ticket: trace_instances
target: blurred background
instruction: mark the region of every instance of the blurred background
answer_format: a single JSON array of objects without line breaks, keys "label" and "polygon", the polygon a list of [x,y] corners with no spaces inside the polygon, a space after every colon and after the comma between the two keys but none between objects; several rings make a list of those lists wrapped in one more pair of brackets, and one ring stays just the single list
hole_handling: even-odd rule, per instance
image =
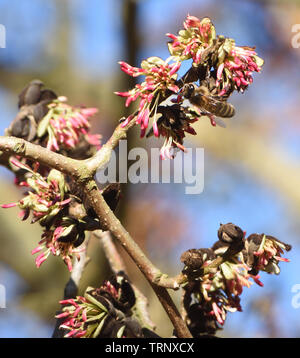
[{"label": "blurred background", "polygon": [[[262,73],[254,75],[254,82],[244,94],[235,94],[230,98],[237,110],[236,116],[228,121],[226,129],[212,127],[206,117],[195,125],[198,136],[187,136],[186,147],[200,147],[205,149],[205,187],[201,195],[185,195],[185,184],[156,184],[122,185],[123,200],[117,213],[124,225],[158,267],[168,274],[177,274],[182,268],[179,258],[182,252],[191,248],[209,247],[216,241],[219,223],[233,222],[249,233],[267,233],[293,245],[292,251],[285,255],[292,262],[280,264],[282,271],[279,277],[262,273],[263,288],[254,285],[249,289],[245,288],[242,297],[243,312],[229,313],[224,329],[217,334],[224,337],[300,337],[300,310],[292,307],[292,287],[300,282],[300,188],[300,111],[299,107],[300,85],[300,49],[292,48],[292,26],[300,22],[300,4],[298,0],[139,0],[21,0],[0,0],[0,23],[6,26],[6,49],[0,49],[0,100],[1,112],[0,129],[1,135],[17,113],[17,95],[30,80],[37,77],[58,94],[67,96],[70,104],[99,107],[99,113],[92,123],[93,131],[101,133],[104,140],[108,138],[124,113],[124,99],[114,95],[113,91],[123,91],[133,86],[129,77],[120,71],[118,61],[123,60],[138,66],[141,60],[150,56],[168,57],[165,33],[178,33],[187,14],[211,18],[218,34],[234,38],[237,45],[256,46],[258,55],[266,60]],[[0,309],[0,337],[50,337],[55,323],[53,318],[69,275],[63,261],[51,257],[37,270],[30,252],[39,240],[40,232],[38,225],[21,222],[14,208],[0,211],[0,283],[6,287],[6,309]],[[161,335],[170,336],[172,329],[165,314],[150,288],[124,251],[123,254],[130,276],[149,298],[151,315]],[[90,242],[89,255],[92,259],[85,272],[80,286],[81,294],[87,285],[99,286],[110,273],[99,243]],[[0,174],[0,190],[1,204],[19,200],[21,194],[13,185],[11,173],[1,167]],[[139,140],[139,128],[133,128],[128,139],[128,149],[138,146],[148,148],[161,146],[161,140]],[[178,295],[174,293],[174,299],[179,301]]]}]

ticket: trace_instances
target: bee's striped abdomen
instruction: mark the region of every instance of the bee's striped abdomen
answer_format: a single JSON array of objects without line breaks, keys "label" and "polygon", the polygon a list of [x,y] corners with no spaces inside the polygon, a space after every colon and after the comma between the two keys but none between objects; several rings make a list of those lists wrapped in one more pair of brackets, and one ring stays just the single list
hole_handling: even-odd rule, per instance
[{"label": "bee's striped abdomen", "polygon": [[214,115],[219,117],[228,118],[233,117],[235,113],[235,109],[233,105],[224,101],[223,101],[211,96],[207,88],[203,87],[204,86],[198,87],[195,91],[195,86],[193,87],[195,95],[189,93],[191,89],[190,84],[185,90],[184,94],[186,98],[188,98],[191,103],[197,107],[201,109],[201,108],[210,113]]},{"label": "bee's striped abdomen", "polygon": [[235,113],[235,109],[234,106],[229,103],[220,103],[222,102],[218,103],[218,107],[219,107],[215,113],[217,116],[225,118],[233,117]]}]

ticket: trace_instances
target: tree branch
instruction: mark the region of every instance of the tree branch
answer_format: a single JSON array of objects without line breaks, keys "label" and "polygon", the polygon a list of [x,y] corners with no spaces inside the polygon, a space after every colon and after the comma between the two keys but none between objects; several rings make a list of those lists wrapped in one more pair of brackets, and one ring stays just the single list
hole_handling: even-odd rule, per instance
[{"label": "tree branch", "polygon": [[38,162],[44,165],[58,170],[73,177],[74,177],[81,167],[83,161],[72,159],[57,153],[51,151],[39,145],[33,144],[20,138],[8,136],[0,136],[0,150],[4,153],[2,156],[6,154],[14,155],[18,155]]},{"label": "tree branch", "polygon": [[[135,124],[133,119],[124,129],[118,126],[109,140],[90,160],[75,160],[64,156],[37,145],[31,143],[19,138],[13,137],[0,136],[0,150],[8,154],[15,155],[19,155],[60,171],[74,178],[77,183],[81,185],[98,216],[101,224],[113,233],[149,280],[157,285],[168,288],[174,289],[178,289],[180,284],[180,279],[169,278],[166,274],[164,274],[152,264],[112,212],[106,203],[95,182],[92,178],[95,170],[109,159],[113,148],[117,145],[118,141],[126,135],[126,131]],[[106,224],[109,223],[109,228]]]},{"label": "tree branch", "polygon": [[82,188],[85,193],[86,197],[95,211],[103,228],[111,232],[121,244],[132,258],[138,267],[150,283],[152,287],[170,318],[177,332],[177,335],[182,338],[191,337],[189,330],[183,321],[176,307],[168,293],[163,287],[158,287],[158,285],[174,289],[178,289],[179,285],[177,281],[173,279],[169,279],[167,275],[162,274],[160,270],[155,267],[131,237],[111,210],[105,201],[98,188],[96,182],[92,179],[97,169],[101,168],[109,161],[112,151],[117,145],[120,139],[126,138],[126,131],[135,124],[134,117],[126,127],[118,126],[106,144],[91,158],[87,160],[75,160],[56,153],[40,146],[28,142],[22,139],[13,137],[0,137],[0,149],[7,154],[19,155],[60,171],[72,177]]},{"label": "tree branch", "polygon": [[131,128],[136,124],[135,120],[136,112],[130,116],[132,116],[132,120],[123,128],[121,123],[117,126],[109,140],[107,141],[95,155],[85,161],[88,169],[92,176],[96,173],[97,170],[103,168],[109,161],[113,150],[118,144],[120,140],[125,139],[127,135],[127,131]]},{"label": "tree branch", "polygon": [[179,285],[174,278],[170,279],[157,268],[151,262],[122,225],[121,223],[108,206],[98,189],[96,182],[94,180],[90,180],[84,187],[86,197],[95,211],[100,221],[101,227],[110,231],[121,244],[147,278],[149,280],[153,283],[167,288],[178,289]]},{"label": "tree branch", "polygon": [[161,272],[155,267],[131,237],[111,210],[100,193],[94,180],[90,180],[85,186],[84,188],[86,196],[97,215],[103,228],[110,231],[121,244],[132,258],[138,267],[149,282],[168,315],[175,328],[178,337],[183,338],[190,338],[192,337],[186,325],[182,319],[175,305],[166,289],[162,287],[158,286],[158,284],[163,276]]}]

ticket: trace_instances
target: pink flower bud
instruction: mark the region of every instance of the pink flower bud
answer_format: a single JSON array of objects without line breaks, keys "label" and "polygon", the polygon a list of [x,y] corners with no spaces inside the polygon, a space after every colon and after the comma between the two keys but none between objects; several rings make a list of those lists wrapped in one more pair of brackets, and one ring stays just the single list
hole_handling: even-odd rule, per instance
[{"label": "pink flower bud", "polygon": [[0,206],[3,208],[9,208],[14,207],[18,205],[18,203],[10,203],[8,204],[4,204]]},{"label": "pink flower bud", "polygon": [[81,113],[85,116],[92,116],[96,114],[97,112],[98,114],[98,109],[93,107],[89,108],[83,108],[81,109]]},{"label": "pink flower bud", "polygon": [[60,300],[59,303],[63,305],[67,304],[71,305],[75,305],[73,306],[78,307],[78,305],[74,299],[66,299],[64,300]]},{"label": "pink flower bud", "polygon": [[224,67],[225,66],[223,62],[222,64],[219,65],[217,72],[217,80],[219,81],[221,80]]},{"label": "pink flower bud", "polygon": [[175,64],[174,64],[170,72],[169,71],[169,76],[171,76],[175,73],[180,69],[181,63],[179,62]]},{"label": "pink flower bud", "polygon": [[127,97],[131,94],[130,93],[129,91],[125,92],[114,92],[114,94],[115,94],[122,97]]},{"label": "pink flower bud", "polygon": [[133,119],[133,115],[131,115],[128,117],[127,118],[122,124],[121,122],[121,128],[125,128],[123,127],[127,126],[128,123]]},{"label": "pink flower bud", "polygon": [[153,129],[153,134],[154,132],[155,137],[159,137],[159,132],[156,120],[154,120],[152,125]]},{"label": "pink flower bud", "polygon": [[87,331],[88,330],[85,330],[77,332],[74,336],[75,338],[79,338],[85,335]]},{"label": "pink flower bud", "polygon": [[55,316],[55,318],[59,319],[60,318],[68,317],[70,314],[70,312],[66,312],[68,311],[61,313]]},{"label": "pink flower bud", "polygon": [[32,256],[33,255],[41,251],[43,248],[42,246],[39,246],[37,247],[31,251]]},{"label": "pink flower bud", "polygon": [[166,33],[166,36],[174,40],[177,40],[177,36],[174,35],[170,33]]},{"label": "pink flower bud", "polygon": [[77,330],[75,329],[73,330],[72,330],[63,337],[68,338],[69,338],[76,334],[77,332]]},{"label": "pink flower bud", "polygon": [[36,263],[37,268],[39,268],[41,265],[47,258],[44,253],[41,253],[36,259],[35,261]]}]

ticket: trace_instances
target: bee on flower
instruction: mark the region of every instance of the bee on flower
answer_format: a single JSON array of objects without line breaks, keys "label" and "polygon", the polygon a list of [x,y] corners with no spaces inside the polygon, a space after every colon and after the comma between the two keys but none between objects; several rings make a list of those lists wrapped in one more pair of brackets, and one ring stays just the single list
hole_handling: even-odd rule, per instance
[{"label": "bee on flower", "polygon": [[[188,15],[183,24],[183,29],[179,31],[177,35],[166,33],[171,40],[167,45],[171,56],[165,61],[157,57],[151,57],[141,62],[141,67],[134,67],[124,62],[120,62],[121,70],[133,77],[144,76],[145,78],[143,82],[136,84],[134,88],[126,92],[114,92],[118,95],[126,98],[125,106],[129,107],[130,103],[139,100],[138,111],[127,117],[120,126],[124,127],[133,120],[141,126],[141,136],[143,138],[149,125],[150,118],[152,118],[152,126],[146,137],[152,135],[165,138],[161,150],[161,159],[173,159],[178,150],[185,151],[183,140],[186,133],[196,135],[195,131],[190,124],[197,120],[202,116],[207,116],[215,127],[217,123],[222,127],[226,127],[226,124],[216,117],[232,117],[235,113],[235,108],[226,101],[235,89],[242,93],[253,81],[252,72],[260,72],[264,62],[255,52],[255,48],[235,46],[235,40],[216,34],[215,27],[209,18],[198,19],[197,17]],[[182,62],[191,59],[193,61],[189,71],[178,80],[178,72],[181,66]],[[193,95],[187,93],[186,88],[192,88],[197,89]],[[188,107],[183,105],[186,98],[190,103]],[[168,102],[174,102],[182,107],[178,108]],[[159,105],[164,102],[164,106]]]}]

